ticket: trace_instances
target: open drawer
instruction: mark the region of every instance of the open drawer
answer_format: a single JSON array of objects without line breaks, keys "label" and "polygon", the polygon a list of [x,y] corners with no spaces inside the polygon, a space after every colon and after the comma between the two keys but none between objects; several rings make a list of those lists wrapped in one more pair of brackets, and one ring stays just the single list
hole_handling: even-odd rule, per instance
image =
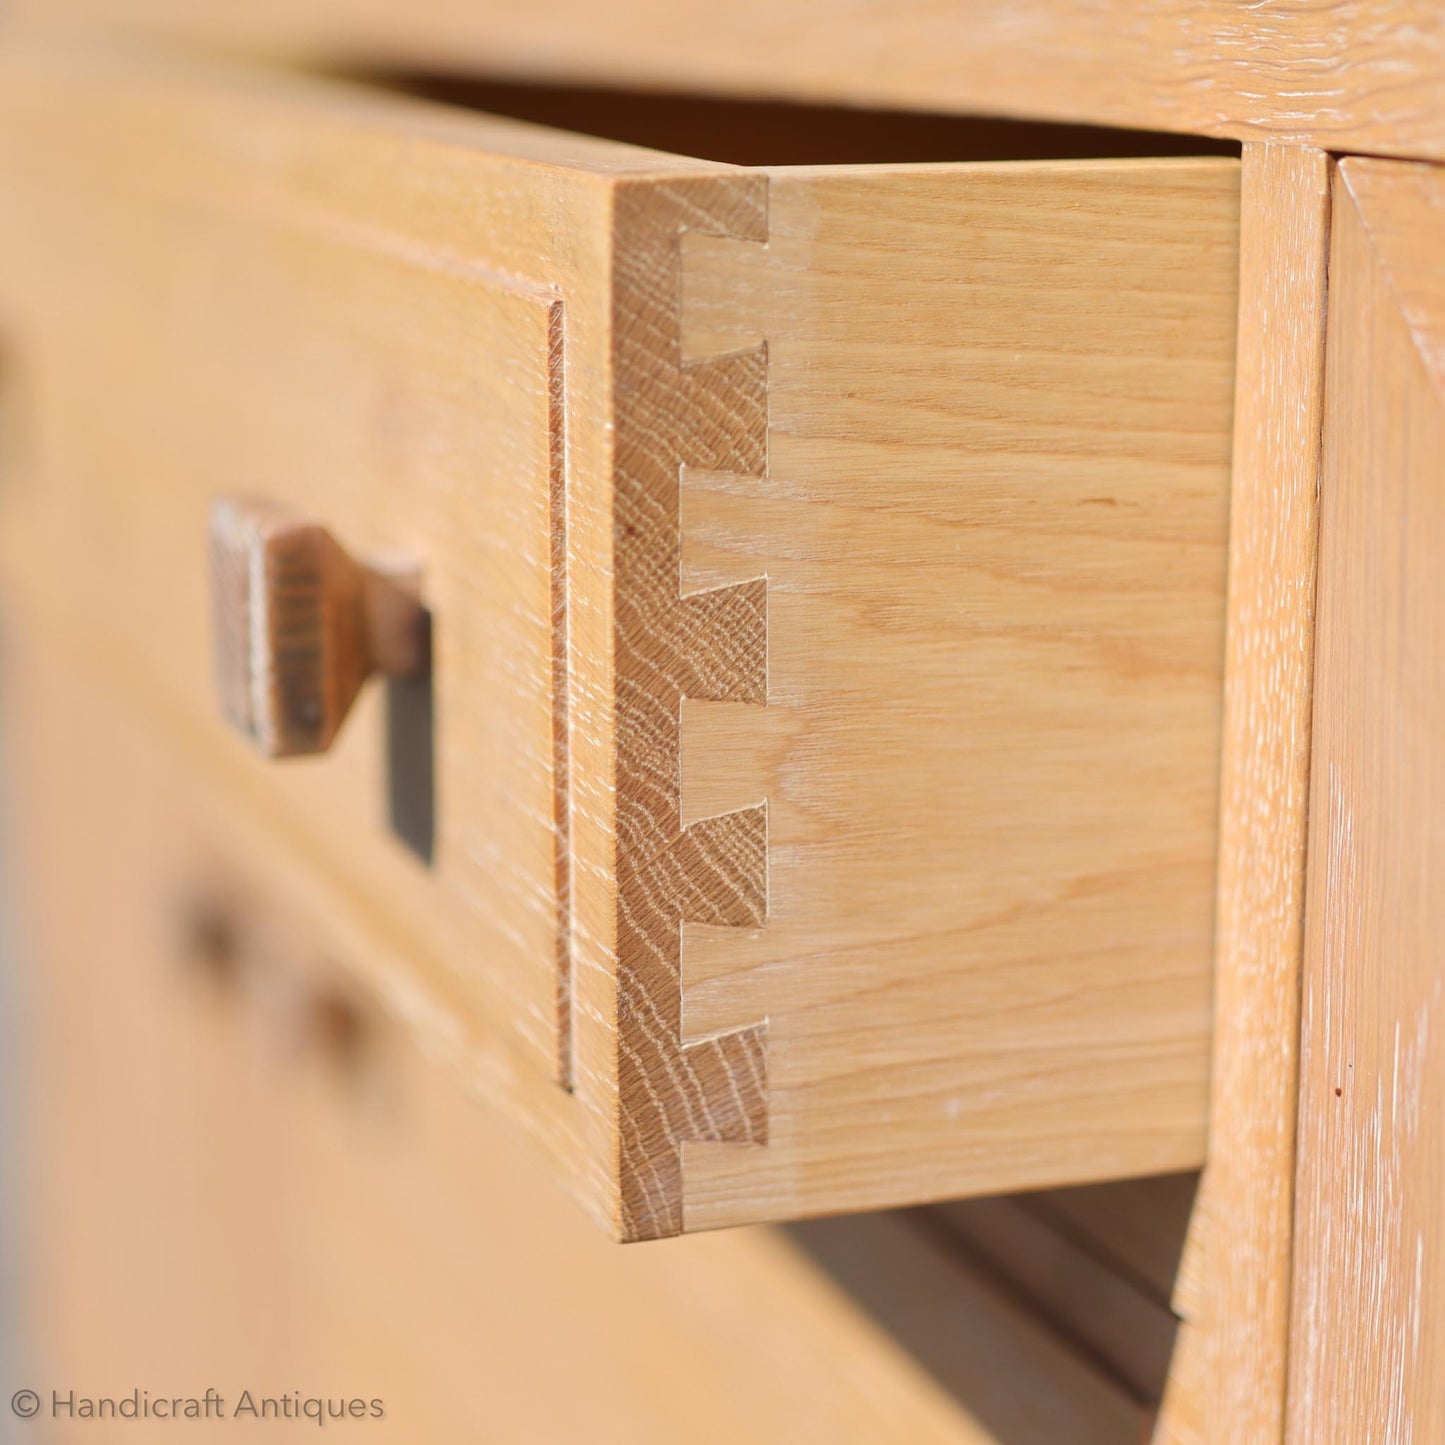
[{"label": "open drawer", "polygon": [[[56,631],[145,708],[168,745],[248,826],[277,879],[352,931],[349,953],[420,1032],[550,1148],[578,1193],[622,1237],[1187,1168],[1203,1159],[1236,270],[1237,164],[1227,158],[736,169],[351,87],[181,60],[15,48],[0,68],[0,327],[25,379],[35,463],[5,490],[0,541],[11,617]],[[208,515],[229,495],[254,496],[326,531],[351,556],[401,555],[414,570],[432,627],[430,675],[366,687],[324,755],[276,762],[224,726],[217,706]]]}]

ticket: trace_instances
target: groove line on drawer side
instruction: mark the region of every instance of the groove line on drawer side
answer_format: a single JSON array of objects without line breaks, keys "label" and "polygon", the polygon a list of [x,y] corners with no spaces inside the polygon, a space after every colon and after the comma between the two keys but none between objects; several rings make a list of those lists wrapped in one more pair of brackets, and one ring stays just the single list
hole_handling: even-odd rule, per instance
[{"label": "groove line on drawer side", "polygon": [[626,1238],[675,1234],[682,1228],[681,1147],[694,1141],[754,1145],[767,1142],[767,1021],[753,1020],[691,1040],[684,1035],[681,972],[682,926],[757,927],[767,912],[767,811],[763,802],[684,824],[680,792],[683,705],[709,701],[760,709],[767,695],[767,579],[755,577],[690,591],[681,586],[681,476],[691,469],[756,477],[767,469],[767,349],[757,342],[710,355],[684,346],[682,312],[683,243],[706,235],[754,245],[766,239],[766,178],[741,175],[617,189],[615,224],[617,278],[614,307],[617,398],[616,517],[618,841],[618,1039],[621,1211]]},{"label": "groove line on drawer side", "polygon": [[570,542],[567,489],[565,315],[563,302],[554,299],[548,307],[548,459],[550,502],[553,743],[554,881],[555,887],[557,992],[556,997],[557,1081],[570,1092],[574,1083],[573,1036],[573,978],[574,972],[572,903],[570,634],[568,608],[568,557]]}]

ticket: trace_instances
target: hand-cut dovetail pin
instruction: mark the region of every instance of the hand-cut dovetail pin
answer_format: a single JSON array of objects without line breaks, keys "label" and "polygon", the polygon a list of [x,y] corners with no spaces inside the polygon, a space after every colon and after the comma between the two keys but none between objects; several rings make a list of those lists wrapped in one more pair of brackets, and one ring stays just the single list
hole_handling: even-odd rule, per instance
[{"label": "hand-cut dovetail pin", "polygon": [[375,673],[398,677],[424,672],[430,663],[428,617],[420,598],[419,573],[411,565],[356,561],[323,526],[263,500],[227,496],[214,502],[209,516],[215,637],[222,710],[225,718],[270,757],[322,753],[330,746],[363,684]]}]

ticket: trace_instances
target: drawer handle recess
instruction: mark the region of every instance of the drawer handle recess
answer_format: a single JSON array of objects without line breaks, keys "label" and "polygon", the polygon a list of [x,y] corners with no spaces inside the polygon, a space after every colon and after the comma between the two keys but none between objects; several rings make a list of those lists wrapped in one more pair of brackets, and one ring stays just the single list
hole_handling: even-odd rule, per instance
[{"label": "drawer handle recess", "polygon": [[226,719],[270,757],[316,754],[328,750],[363,685],[373,674],[410,677],[429,667],[428,618],[421,600],[419,570],[404,562],[356,559],[320,524],[266,500],[229,496],[215,500],[210,511],[210,546],[213,608],[221,708]]}]

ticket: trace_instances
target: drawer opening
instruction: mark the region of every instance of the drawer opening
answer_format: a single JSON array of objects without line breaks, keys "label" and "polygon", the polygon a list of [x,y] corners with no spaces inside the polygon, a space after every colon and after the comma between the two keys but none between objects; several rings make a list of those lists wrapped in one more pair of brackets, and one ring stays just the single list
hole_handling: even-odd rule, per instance
[{"label": "drawer opening", "polygon": [[1147,1438],[1165,1393],[1180,1322],[1171,1304],[1199,1176],[1192,1172],[801,1223],[785,1227],[786,1236],[967,1410],[998,1445],[1048,1445],[1061,1438],[1125,1445]]},{"label": "drawer opening", "polygon": [[415,97],[605,139],[727,164],[759,166],[1131,158],[1240,154],[1240,144],[1189,135],[951,115],[577,86],[571,87],[402,73],[364,76],[368,83]]}]

